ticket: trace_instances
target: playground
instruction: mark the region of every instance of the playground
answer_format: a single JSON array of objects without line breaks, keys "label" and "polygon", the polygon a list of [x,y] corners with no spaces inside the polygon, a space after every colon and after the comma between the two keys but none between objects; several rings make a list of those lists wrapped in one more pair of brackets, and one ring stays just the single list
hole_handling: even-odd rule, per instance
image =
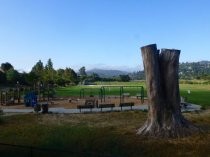
[{"label": "playground", "polygon": [[[56,108],[73,109],[83,112],[91,112],[92,110],[111,111],[116,107],[122,107],[121,110],[128,110],[140,107],[148,104],[146,94],[145,85],[141,83],[123,83],[116,82],[104,85],[86,86],[58,87],[56,88],[52,86],[46,85],[38,84],[33,87],[18,86],[15,88],[0,89],[0,100],[2,109],[29,109],[34,110],[33,106],[36,104],[42,105],[43,104],[47,104],[49,108]],[[209,101],[208,102],[209,90],[209,86],[187,85],[182,85],[181,83],[180,88],[181,96],[188,99],[185,100],[192,104],[199,104],[204,108],[208,107]],[[192,91],[189,95],[188,90]]]},{"label": "playground", "polygon": [[0,91],[0,102],[1,108],[25,108],[30,107],[34,108],[36,106],[40,103],[44,103],[48,102],[53,99],[55,93],[54,88],[52,85],[48,84],[44,84],[38,83],[40,84],[34,84],[34,87],[21,86],[19,83],[16,87],[10,88],[1,88]]},{"label": "playground", "polygon": [[[84,109],[88,110],[88,109],[92,110],[94,108],[99,108],[101,109],[106,108],[113,109],[113,107],[121,107],[121,111],[125,107],[131,110],[133,106],[138,106],[146,103],[144,92],[145,93],[143,86],[121,86],[113,86],[89,87],[82,88],[74,95],[66,96],[60,97],[62,96],[56,96],[52,94],[54,90],[52,87],[44,89],[45,88],[37,88],[32,89],[22,88],[16,89],[16,88],[8,90],[1,90],[1,108],[4,109],[6,108],[11,109],[18,109],[33,108],[40,104],[47,104],[49,108],[59,108],[74,109],[78,109],[81,111]],[[20,92],[14,92],[18,90]]]}]

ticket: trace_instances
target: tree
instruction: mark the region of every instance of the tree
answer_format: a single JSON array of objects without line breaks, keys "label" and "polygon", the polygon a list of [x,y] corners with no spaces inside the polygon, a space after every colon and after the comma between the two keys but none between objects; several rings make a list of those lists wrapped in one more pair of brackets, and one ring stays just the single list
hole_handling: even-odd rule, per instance
[{"label": "tree", "polygon": [[86,72],[86,68],[84,66],[79,69],[79,74],[82,76],[87,76]]},{"label": "tree", "polygon": [[44,68],[43,64],[41,60],[39,60],[32,68],[31,72],[32,72],[41,77],[43,73],[44,69]]},{"label": "tree", "polygon": [[7,63],[2,63],[1,65],[1,69],[5,72],[6,72],[11,69],[15,69],[14,68],[10,63],[6,62]]},{"label": "tree", "polygon": [[56,73],[53,67],[53,63],[51,59],[48,59],[47,63],[44,70],[44,81],[50,83],[52,83],[53,85],[54,81],[54,74]]},{"label": "tree", "polygon": [[119,75],[119,77],[120,81],[125,82],[129,82],[131,80],[129,76],[130,75]]},{"label": "tree", "polygon": [[53,70],[53,63],[51,59],[52,58],[49,58],[45,67],[45,69],[51,71],[49,70]]},{"label": "tree", "polygon": [[81,81],[84,81],[85,80],[87,76],[85,67],[84,66],[80,68],[79,71]]},{"label": "tree", "polygon": [[180,50],[162,49],[160,55],[157,49],[156,44],[152,44],[141,48],[142,55],[145,72],[146,77],[146,81],[148,100],[149,109],[148,114],[148,118],[144,126],[138,130],[138,134],[157,137],[182,137],[193,134],[195,132],[199,130],[184,118],[181,113],[180,102],[180,98],[178,78],[178,74],[179,60]]},{"label": "tree", "polygon": [[4,72],[0,71],[0,83],[6,83],[6,74]]},{"label": "tree", "polygon": [[78,83],[77,76],[76,72],[72,69],[70,68],[66,68],[64,72],[65,76],[64,74],[66,80],[70,82],[69,83],[77,84]]},{"label": "tree", "polygon": [[58,69],[56,72],[56,76],[55,83],[60,86],[65,86],[66,80],[65,82],[64,69]]},{"label": "tree", "polygon": [[90,76],[90,81],[95,82],[96,81],[100,81],[101,80],[100,76],[96,73],[92,73]]},{"label": "tree", "polygon": [[58,69],[56,72],[57,76],[56,74],[56,84],[60,85],[61,86],[65,86],[67,84],[77,84],[79,82],[78,79],[76,72],[72,69],[71,68],[68,68],[64,69]]},{"label": "tree", "polygon": [[6,74],[7,81],[10,83],[16,84],[16,82],[17,82],[19,78],[19,74],[18,71],[14,70],[15,69],[11,69],[7,71]]}]

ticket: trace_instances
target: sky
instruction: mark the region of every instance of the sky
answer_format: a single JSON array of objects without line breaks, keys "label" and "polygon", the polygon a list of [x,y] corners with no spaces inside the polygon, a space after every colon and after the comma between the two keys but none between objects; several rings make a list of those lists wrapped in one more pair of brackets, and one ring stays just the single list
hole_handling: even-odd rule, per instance
[{"label": "sky", "polygon": [[49,58],[51,58],[55,69],[68,67],[72,68],[76,71],[83,66],[88,70],[94,68],[129,70],[143,70],[140,47],[150,44],[156,43],[158,48],[173,48],[181,50],[180,62],[189,62],[205,60],[210,60],[210,0],[0,0],[0,63],[9,62],[18,70],[30,71],[33,66],[40,60],[45,64]]}]

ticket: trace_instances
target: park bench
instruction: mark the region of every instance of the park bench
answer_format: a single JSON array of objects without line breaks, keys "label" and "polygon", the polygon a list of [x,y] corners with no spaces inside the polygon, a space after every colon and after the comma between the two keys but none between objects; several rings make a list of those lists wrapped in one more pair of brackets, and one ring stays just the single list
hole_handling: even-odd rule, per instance
[{"label": "park bench", "polygon": [[134,107],[134,102],[126,102],[124,103],[120,103],[119,106],[121,107],[121,111],[122,111],[122,107],[129,107],[130,105],[132,111],[132,109],[133,105]]},{"label": "park bench", "polygon": [[99,103],[98,108],[100,108],[102,113],[102,109],[104,108],[111,108],[112,111],[114,106],[115,108],[115,104],[110,103],[108,104],[100,104]]},{"label": "park bench", "polygon": [[82,109],[90,109],[91,113],[92,111],[92,109],[98,105],[97,102],[97,100],[93,99],[89,99],[85,100],[85,103],[80,105],[77,105],[77,109],[81,110],[80,111],[80,113]]}]

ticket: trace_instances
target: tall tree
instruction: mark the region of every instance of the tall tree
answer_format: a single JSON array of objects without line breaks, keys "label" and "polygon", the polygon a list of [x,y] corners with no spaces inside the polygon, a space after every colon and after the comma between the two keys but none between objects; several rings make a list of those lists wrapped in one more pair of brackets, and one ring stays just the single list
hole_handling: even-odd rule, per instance
[{"label": "tall tree", "polygon": [[92,73],[89,77],[91,82],[92,80],[93,82],[96,81],[100,81],[101,80],[100,76],[96,73]]},{"label": "tall tree", "polygon": [[120,81],[125,82],[129,82],[131,80],[129,76],[130,75],[119,75],[119,77]]},{"label": "tall tree", "polygon": [[18,71],[14,70],[15,69],[11,69],[7,71],[6,74],[7,81],[10,83],[17,84],[15,83],[20,80],[17,79],[19,79],[19,75]]},{"label": "tall tree", "polygon": [[45,82],[52,83],[54,83],[55,75],[56,72],[55,71],[53,67],[53,63],[51,59],[48,59],[47,63],[45,67],[45,72],[44,76]]},{"label": "tall tree", "polygon": [[53,63],[51,59],[52,58],[49,58],[45,67],[46,70],[53,70]]},{"label": "tall tree", "polygon": [[36,75],[37,75],[38,79],[41,80],[42,80],[43,76],[44,68],[43,64],[41,60],[39,60],[32,68],[31,72]]},{"label": "tall tree", "polygon": [[144,126],[138,130],[138,134],[140,134],[157,137],[181,137],[189,135],[199,130],[184,118],[181,113],[180,102],[180,97],[178,79],[178,74],[179,60],[180,50],[163,49],[159,55],[159,50],[157,50],[156,44],[152,44],[141,48],[144,67],[145,71],[148,100],[149,110],[148,114],[148,118]]},{"label": "tall tree", "polygon": [[87,76],[86,72],[86,68],[84,66],[79,69],[79,74],[82,76]]},{"label": "tall tree", "polygon": [[4,72],[0,71],[0,83],[3,83],[1,84],[6,83],[6,74]]},{"label": "tall tree", "polygon": [[11,65],[13,64],[8,63],[7,61],[6,63],[2,63],[1,65],[1,69],[5,72],[6,72],[11,69],[13,69],[15,68]]},{"label": "tall tree", "polygon": [[87,78],[86,69],[84,66],[79,69],[79,73],[81,81],[83,81]]},{"label": "tall tree", "polygon": [[71,83],[77,84],[78,80],[77,82],[77,76],[76,72],[72,69],[70,68],[66,68],[65,71],[64,70],[66,80],[68,80],[70,84]]}]

